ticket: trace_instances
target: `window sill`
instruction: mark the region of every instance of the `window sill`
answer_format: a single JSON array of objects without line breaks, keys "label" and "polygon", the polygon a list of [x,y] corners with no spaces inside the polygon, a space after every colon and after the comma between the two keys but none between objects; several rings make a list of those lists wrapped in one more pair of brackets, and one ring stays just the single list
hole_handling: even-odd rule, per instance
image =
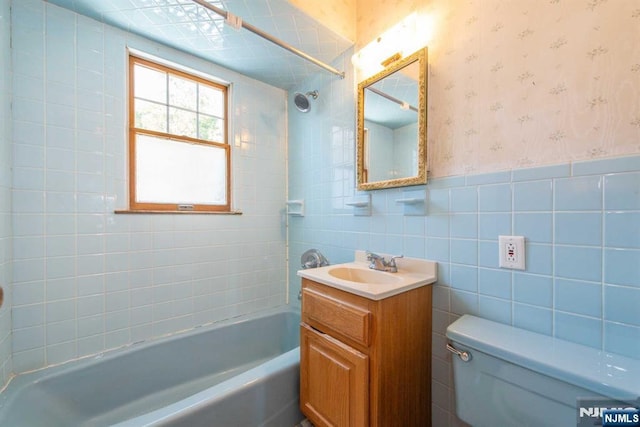
[{"label": "window sill", "polygon": [[117,214],[181,214],[179,215],[185,214],[189,215],[190,214],[219,215],[242,215],[242,211],[238,210],[230,211],[201,211],[179,210],[129,210],[125,209],[123,210],[115,210],[114,213]]}]

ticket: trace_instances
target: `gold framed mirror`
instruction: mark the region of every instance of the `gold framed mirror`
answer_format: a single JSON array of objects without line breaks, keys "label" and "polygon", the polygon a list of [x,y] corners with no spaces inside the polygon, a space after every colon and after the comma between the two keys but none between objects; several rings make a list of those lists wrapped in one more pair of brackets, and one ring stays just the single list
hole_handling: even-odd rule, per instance
[{"label": "gold framed mirror", "polygon": [[371,190],[425,184],[427,180],[426,162],[427,158],[426,136],[427,114],[427,47],[393,63],[384,70],[358,84],[356,163],[358,190]]}]

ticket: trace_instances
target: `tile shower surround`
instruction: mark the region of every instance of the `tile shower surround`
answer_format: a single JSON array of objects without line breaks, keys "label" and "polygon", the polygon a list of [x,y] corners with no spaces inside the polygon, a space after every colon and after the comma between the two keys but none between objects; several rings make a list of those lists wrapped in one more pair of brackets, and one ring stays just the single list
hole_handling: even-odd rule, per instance
[{"label": "tile shower surround", "polygon": [[[13,372],[19,373],[124,345],[285,303],[285,237],[282,220],[286,182],[286,92],[196,58],[38,0],[13,1],[13,271]],[[234,204],[244,215],[114,215],[114,209],[126,208],[126,50],[128,46],[233,82],[230,139],[234,145],[233,160]]]}]

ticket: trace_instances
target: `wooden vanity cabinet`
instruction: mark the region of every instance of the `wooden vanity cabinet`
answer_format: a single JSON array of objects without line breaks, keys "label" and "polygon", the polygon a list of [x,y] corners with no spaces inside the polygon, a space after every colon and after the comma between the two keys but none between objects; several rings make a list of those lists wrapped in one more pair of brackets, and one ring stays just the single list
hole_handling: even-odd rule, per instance
[{"label": "wooden vanity cabinet", "polygon": [[424,286],[379,300],[372,300],[303,278],[302,283],[301,352],[301,389],[300,402],[301,410],[315,426],[356,427],[431,426],[431,286]]}]

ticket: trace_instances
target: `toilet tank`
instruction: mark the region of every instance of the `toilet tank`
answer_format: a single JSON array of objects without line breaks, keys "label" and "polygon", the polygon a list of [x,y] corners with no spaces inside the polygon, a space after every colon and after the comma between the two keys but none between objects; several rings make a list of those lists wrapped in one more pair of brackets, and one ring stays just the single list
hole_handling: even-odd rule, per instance
[{"label": "toilet tank", "polygon": [[593,348],[468,315],[464,315],[447,328],[447,335],[453,350],[467,354],[453,357],[453,361],[456,413],[459,418],[475,427],[542,426],[589,426],[600,425],[597,420],[600,414],[597,409],[602,407],[635,408],[640,407],[640,360],[604,352]]}]

